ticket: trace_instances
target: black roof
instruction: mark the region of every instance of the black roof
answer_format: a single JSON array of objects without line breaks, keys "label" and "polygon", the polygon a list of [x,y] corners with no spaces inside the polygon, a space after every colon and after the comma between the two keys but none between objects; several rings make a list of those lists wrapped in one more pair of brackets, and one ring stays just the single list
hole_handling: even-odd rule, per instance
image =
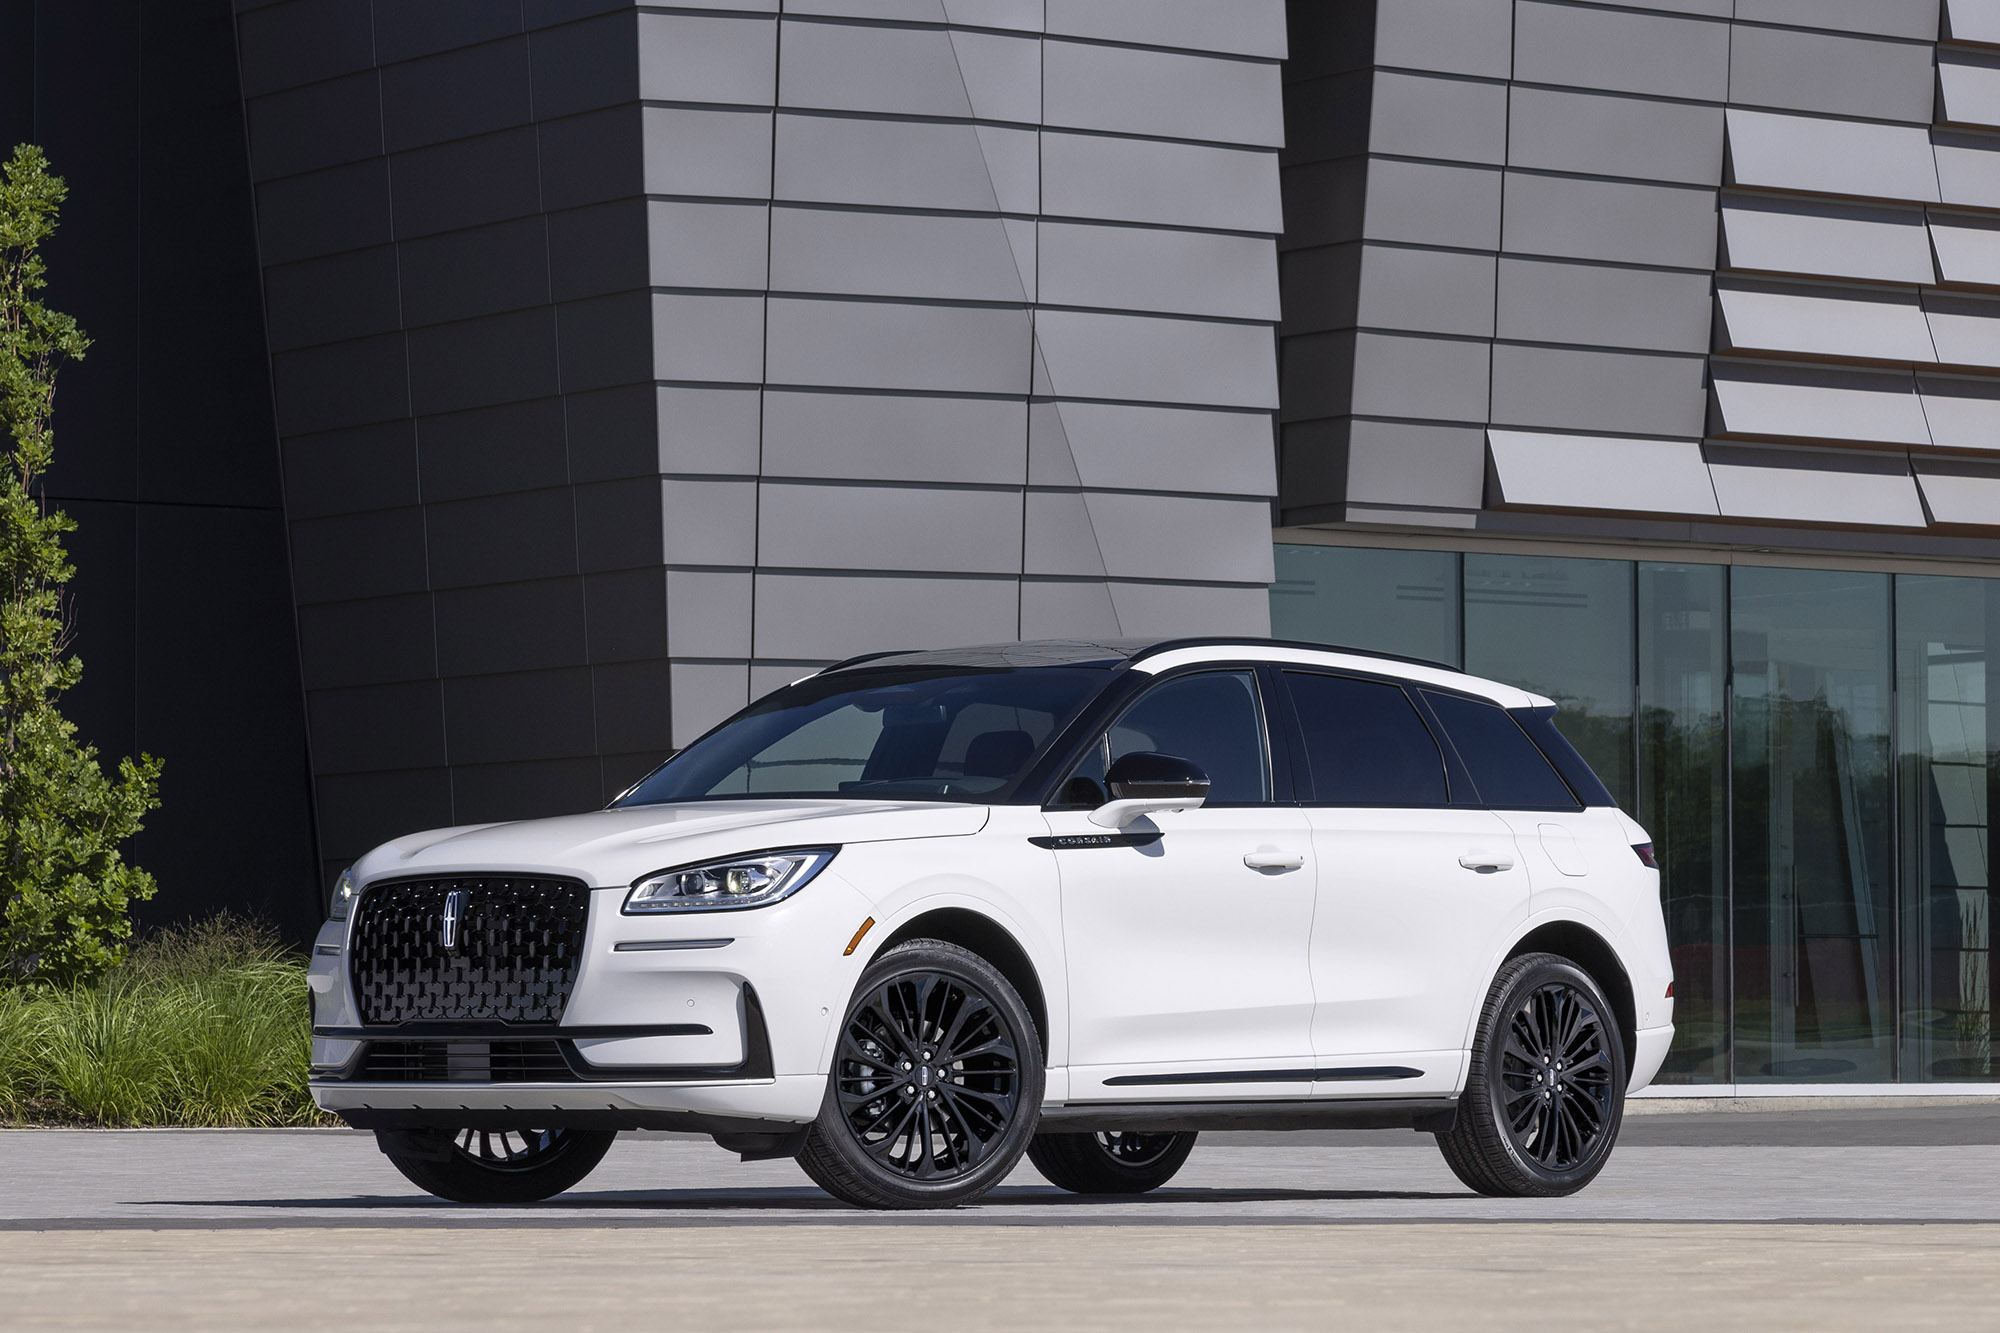
[{"label": "black roof", "polygon": [[854,657],[825,668],[825,673],[864,667],[947,667],[995,669],[1058,666],[1115,669],[1160,653],[1183,648],[1225,646],[1278,647],[1344,653],[1459,672],[1459,667],[1429,660],[1336,645],[1240,636],[1161,638],[1056,639],[992,644],[937,650],[881,652]]}]

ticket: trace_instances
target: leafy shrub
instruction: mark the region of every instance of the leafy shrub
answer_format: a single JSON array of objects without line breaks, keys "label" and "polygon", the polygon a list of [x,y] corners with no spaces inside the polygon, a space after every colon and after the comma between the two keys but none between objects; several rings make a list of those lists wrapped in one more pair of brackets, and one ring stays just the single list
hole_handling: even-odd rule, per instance
[{"label": "leafy shrub", "polygon": [[21,144],[0,169],[0,979],[71,986],[118,964],[129,929],[128,906],[154,893],[152,876],[123,860],[121,848],[157,803],[158,761],[148,756],[120,760],[113,780],[57,707],[58,697],[78,682],[83,666],[73,654],[64,588],[73,574],[61,541],[77,525],[64,512],[50,507],[41,481],[55,457],[51,419],[58,366],[83,355],[89,343],[73,318],[44,306],[36,295],[47,285],[40,245],[54,232],[66,188],[39,148]]},{"label": "leafy shrub", "polygon": [[284,950],[268,927],[225,915],[198,924],[159,932],[136,943],[124,965],[90,984],[0,992],[0,1118],[16,1121],[87,1123],[101,1125],[283,1125],[325,1123],[306,1091],[310,1036],[304,961]]}]

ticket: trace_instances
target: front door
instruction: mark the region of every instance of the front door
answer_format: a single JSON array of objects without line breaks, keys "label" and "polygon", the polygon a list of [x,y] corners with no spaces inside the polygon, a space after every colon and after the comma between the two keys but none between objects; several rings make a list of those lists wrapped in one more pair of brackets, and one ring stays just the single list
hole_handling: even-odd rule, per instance
[{"label": "front door", "polygon": [[[1071,1100],[1215,1100],[1308,1094],[1311,1076],[1313,994],[1307,952],[1315,905],[1312,835],[1302,811],[1275,799],[1266,716],[1255,672],[1225,669],[1169,678],[1146,692],[1112,725],[1062,788],[1063,799],[1047,813],[1051,845],[1060,870],[1070,1003]],[[1090,823],[1087,812],[1105,799],[1104,774],[1114,759],[1137,750],[1188,758],[1211,778],[1210,799],[1199,809],[1155,814],[1114,832]]]}]

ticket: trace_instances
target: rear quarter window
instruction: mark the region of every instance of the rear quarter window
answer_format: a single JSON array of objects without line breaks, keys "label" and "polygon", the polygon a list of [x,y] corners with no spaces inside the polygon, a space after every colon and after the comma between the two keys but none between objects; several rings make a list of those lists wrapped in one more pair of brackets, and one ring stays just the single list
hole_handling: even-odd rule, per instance
[{"label": "rear quarter window", "polygon": [[1425,697],[1469,773],[1483,805],[1505,809],[1550,810],[1577,810],[1581,803],[1537,746],[1507,711],[1499,706],[1459,696],[1424,691]]}]

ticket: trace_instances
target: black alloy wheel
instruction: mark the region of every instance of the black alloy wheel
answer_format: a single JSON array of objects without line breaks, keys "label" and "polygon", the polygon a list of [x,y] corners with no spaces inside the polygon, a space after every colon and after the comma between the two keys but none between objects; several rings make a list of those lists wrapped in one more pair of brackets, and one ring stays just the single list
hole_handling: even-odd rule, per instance
[{"label": "black alloy wheel", "polygon": [[864,1208],[946,1207],[976,1198],[1006,1178],[1025,1148],[1039,1113],[1043,1083],[1042,1055],[1032,1019],[1012,986],[991,964],[962,948],[936,941],[911,941],[888,951],[865,971],[842,1024],[825,1102],[798,1158],[810,1177],[835,1196]]},{"label": "black alloy wheel", "polygon": [[527,1203],[552,1197],[581,1181],[604,1156],[617,1136],[615,1131],[522,1128],[498,1130],[463,1129],[427,1135],[380,1135],[378,1141],[396,1169],[425,1191],[450,1201],[481,1204]]},{"label": "black alloy wheel", "polygon": [[1510,959],[1497,977],[1481,1017],[1471,1068],[1454,1129],[1437,1137],[1447,1163],[1464,1183],[1487,1195],[1542,1197],[1574,1193],[1595,1178],[1609,1157],[1622,1122],[1626,1066],[1620,1035],[1610,1006],[1595,981],[1572,962],[1546,953]]},{"label": "black alloy wheel", "polygon": [[1173,1177],[1186,1161],[1198,1138],[1195,1132],[1150,1133],[1123,1131],[1091,1133],[1046,1133],[1036,1135],[1028,1150],[1031,1162],[1052,1184],[1070,1192],[1086,1194],[1138,1194],[1160,1187]]}]

